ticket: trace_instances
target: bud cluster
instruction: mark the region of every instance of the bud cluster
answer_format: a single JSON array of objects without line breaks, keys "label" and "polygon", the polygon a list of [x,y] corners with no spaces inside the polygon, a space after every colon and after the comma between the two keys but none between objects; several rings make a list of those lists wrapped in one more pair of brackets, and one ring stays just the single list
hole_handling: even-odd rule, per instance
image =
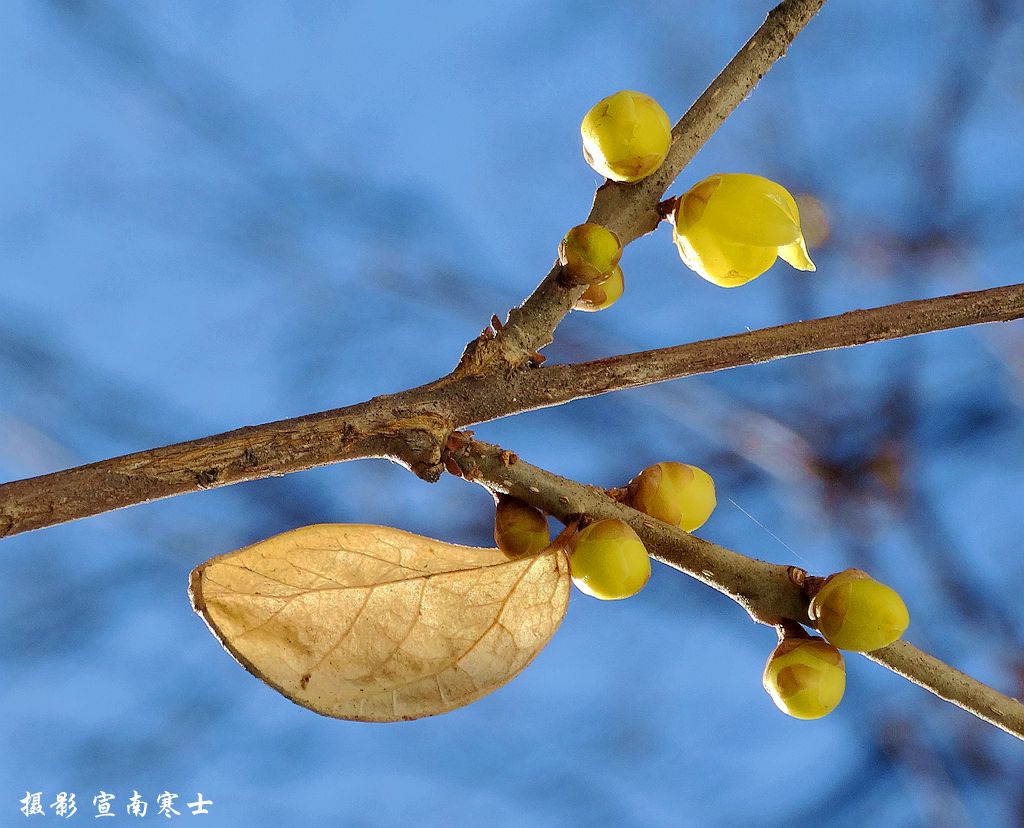
[{"label": "bud cluster", "polygon": [[624,289],[623,273],[619,264],[622,253],[622,245],[615,233],[601,225],[592,222],[572,227],[559,245],[558,254],[559,262],[569,282],[581,285],[586,283],[587,289],[574,306],[577,310],[592,312],[607,308],[620,298]]}]

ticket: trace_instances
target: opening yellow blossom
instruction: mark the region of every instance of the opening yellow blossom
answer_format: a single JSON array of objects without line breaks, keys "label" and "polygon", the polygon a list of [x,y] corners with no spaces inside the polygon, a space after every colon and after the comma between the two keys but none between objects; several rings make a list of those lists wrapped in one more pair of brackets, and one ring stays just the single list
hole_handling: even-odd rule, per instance
[{"label": "opening yellow blossom", "polygon": [[816,269],[809,257],[800,226],[798,206],[792,195],[780,185],[761,176],[739,173],[714,175],[697,184],[680,198],[674,216],[674,240],[684,263],[706,280],[723,287],[737,287],[761,275],[780,257],[797,269],[811,271]]}]

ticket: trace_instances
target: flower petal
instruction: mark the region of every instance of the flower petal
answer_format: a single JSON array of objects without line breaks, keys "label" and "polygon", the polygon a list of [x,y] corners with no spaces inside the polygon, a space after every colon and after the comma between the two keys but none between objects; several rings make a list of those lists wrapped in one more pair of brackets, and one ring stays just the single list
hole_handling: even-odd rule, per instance
[{"label": "flower petal", "polygon": [[720,179],[717,188],[711,195],[700,219],[713,232],[727,240],[743,244],[762,246],[779,246],[793,243],[800,234],[799,220],[795,202],[783,187],[763,177],[749,174],[725,174],[715,177]]},{"label": "flower petal", "polygon": [[684,233],[674,232],[674,239],[681,258],[688,267],[706,280],[722,287],[735,287],[746,283],[767,271],[777,259],[777,248],[773,246],[758,246],[735,243],[721,238],[709,231],[703,223],[699,223]]},{"label": "flower petal", "polygon": [[810,271],[815,271],[816,267],[810,259],[802,234],[797,240],[791,244],[780,246],[778,250],[779,256],[793,267],[799,270]]}]

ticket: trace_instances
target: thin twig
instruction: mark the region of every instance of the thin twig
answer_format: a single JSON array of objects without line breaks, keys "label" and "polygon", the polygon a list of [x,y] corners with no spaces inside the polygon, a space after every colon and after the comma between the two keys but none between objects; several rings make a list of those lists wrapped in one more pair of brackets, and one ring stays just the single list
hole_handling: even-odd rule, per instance
[{"label": "thin twig", "polygon": [[1018,738],[1024,740],[1024,705],[1018,700],[1007,696],[904,641],[899,641],[882,649],[864,655],[943,699]]},{"label": "thin twig", "polygon": [[534,402],[541,407],[610,391],[638,387],[667,380],[771,361],[779,358],[879,342],[982,323],[1011,321],[1024,318],[1024,283],[928,299],[916,300],[794,323],[713,339],[575,364],[550,366],[527,374],[516,397],[523,403]]},{"label": "thin twig", "polygon": [[[492,490],[512,495],[565,521],[584,515],[597,519],[616,518],[624,520],[639,534],[652,557],[698,579],[733,599],[748,611],[752,619],[775,627],[786,619],[814,627],[807,613],[807,600],[799,570],[750,558],[657,521],[608,497],[604,491],[552,474],[515,457],[497,446],[473,441],[464,443],[450,455],[466,477]],[[959,671],[902,640],[865,656],[1019,739],[1024,740],[1024,704]]]},{"label": "thin twig", "polygon": [[666,159],[656,173],[636,184],[608,182],[597,191],[588,221],[603,224],[613,230],[625,244],[654,229],[660,219],[658,205],[667,189],[708,140],[778,60],[784,56],[795,38],[824,5],[825,0],[785,0],[771,11],[762,25],[705,90],[673,128],[673,142]]},{"label": "thin twig", "polygon": [[908,302],[608,359],[518,372],[511,376],[447,377],[424,386],[339,409],[251,427],[0,485],[0,538],[162,498],[358,458],[387,457],[407,465],[427,480],[440,474],[440,448],[450,430],[597,394],[796,355],[887,340],[960,326],[1024,318],[1024,283],[946,297]]},{"label": "thin twig", "polygon": [[[785,54],[794,39],[824,4],[825,0],[785,0],[769,13],[765,21],[676,124],[672,129],[673,141],[666,158],[656,173],[633,185],[609,181],[597,189],[588,221],[605,225],[614,231],[624,245],[654,230],[660,221],[659,203],[667,188],[731,113],[749,94],[772,65]],[[560,281],[560,268],[557,263],[522,305],[510,311],[506,322],[493,337],[488,334],[469,343],[455,373],[480,376],[494,370],[523,367],[531,356],[550,343],[555,329],[586,288]]]},{"label": "thin twig", "polygon": [[604,490],[563,478],[525,462],[496,446],[473,440],[463,442],[447,455],[457,464],[465,478],[481,483],[490,489],[519,498],[567,523],[576,516],[585,515],[598,519],[617,518],[628,522],[641,538],[654,558],[711,586],[743,606],[754,620],[775,627],[784,617],[810,624],[807,612],[807,600],[796,586],[789,567],[752,559],[658,521],[611,498]]}]

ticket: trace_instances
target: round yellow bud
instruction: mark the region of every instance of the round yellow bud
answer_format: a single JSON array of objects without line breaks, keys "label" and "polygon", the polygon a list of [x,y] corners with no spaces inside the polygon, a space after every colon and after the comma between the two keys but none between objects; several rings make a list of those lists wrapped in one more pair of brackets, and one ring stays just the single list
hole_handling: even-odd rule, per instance
[{"label": "round yellow bud", "polygon": [[792,717],[807,720],[820,718],[831,712],[839,703],[844,693],[846,680],[844,663],[840,652],[833,646],[816,637],[812,638],[785,638],[775,649],[768,658],[763,675],[763,686],[779,709]]},{"label": "round yellow bud", "polygon": [[574,227],[566,234],[559,246],[558,254],[560,263],[565,271],[576,284],[593,284],[608,278],[620,260],[622,253],[622,245],[615,233],[600,224],[586,223]]},{"label": "round yellow bud", "polygon": [[747,283],[767,271],[780,256],[796,269],[814,271],[815,267],[809,258],[800,226],[799,212],[796,202],[788,191],[780,185],[760,176],[745,174],[718,174],[702,180],[679,199],[673,216],[675,244],[684,263],[704,279],[722,287],[734,287]]},{"label": "round yellow bud", "polygon": [[497,547],[510,556],[537,554],[550,544],[550,534],[546,518],[539,510],[516,498],[503,494],[499,494],[496,506],[494,536]]},{"label": "round yellow bud", "polygon": [[870,652],[886,646],[901,638],[910,621],[906,605],[895,590],[871,578],[867,573],[854,569],[849,569],[830,576],[809,604],[809,617],[816,621],[819,630],[831,644],[842,649],[860,652]]},{"label": "round yellow bud", "polygon": [[717,502],[713,479],[703,470],[695,466],[674,462],[661,462],[646,468],[631,481],[627,488],[626,503],[652,517],[691,532],[703,525],[714,510]]},{"label": "round yellow bud", "polygon": [[588,312],[595,312],[608,308],[620,298],[624,291],[624,280],[621,268],[616,265],[612,270],[611,275],[599,282],[590,285],[573,307],[577,310]]},{"label": "round yellow bud", "polygon": [[570,571],[574,584],[584,593],[603,600],[614,600],[628,598],[640,591],[647,582],[651,573],[650,559],[643,543],[631,527],[622,520],[608,519],[592,523],[574,536],[569,553]]},{"label": "round yellow bud", "polygon": [[671,126],[667,114],[653,98],[640,92],[624,90],[603,99],[586,114],[581,125],[584,157],[589,165],[600,174],[612,180],[623,182],[636,182],[654,173],[664,161],[671,143]]}]

